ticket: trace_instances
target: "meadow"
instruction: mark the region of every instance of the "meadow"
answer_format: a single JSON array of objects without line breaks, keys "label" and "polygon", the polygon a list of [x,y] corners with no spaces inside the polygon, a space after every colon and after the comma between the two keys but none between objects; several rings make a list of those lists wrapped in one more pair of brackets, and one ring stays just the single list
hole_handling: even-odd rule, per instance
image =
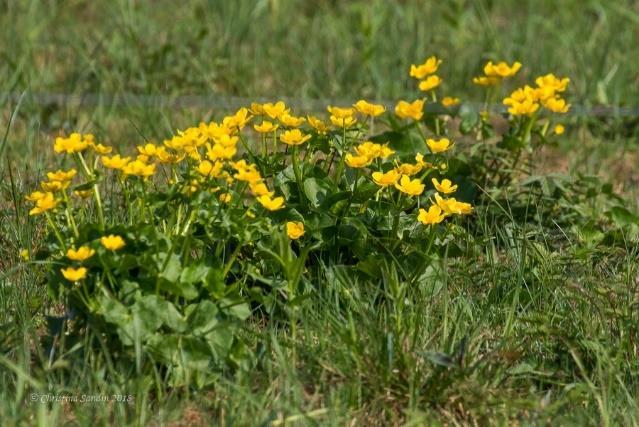
[{"label": "meadow", "polygon": [[0,2],[0,420],[7,425],[639,425],[639,306],[638,113],[639,3],[632,1],[528,0],[383,1],[287,0],[152,2],[34,1]]}]

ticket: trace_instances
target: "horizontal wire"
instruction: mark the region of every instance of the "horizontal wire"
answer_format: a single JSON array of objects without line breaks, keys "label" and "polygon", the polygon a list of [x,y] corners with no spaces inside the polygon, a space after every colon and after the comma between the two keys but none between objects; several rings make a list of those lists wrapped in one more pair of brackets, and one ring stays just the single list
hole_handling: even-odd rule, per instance
[{"label": "horizontal wire", "polygon": [[[273,99],[207,95],[143,95],[127,93],[115,94],[93,93],[73,94],[49,92],[32,92],[26,91],[25,93],[9,92],[0,92],[0,105],[10,102],[16,102],[24,95],[23,101],[45,106],[54,105],[59,105],[80,107],[85,106],[102,106],[136,108],[142,107],[189,108],[204,108],[232,110],[249,106],[251,102],[275,102]],[[567,114],[580,117],[639,117],[639,107],[626,107],[610,105],[598,105],[594,106],[572,105]],[[352,105],[356,100],[315,99],[291,98],[284,97],[276,99],[284,101],[288,105],[302,111],[313,112],[324,110],[327,105]],[[434,113],[448,111],[438,104],[426,104],[426,111]],[[500,104],[494,103],[488,105],[488,110],[500,113],[506,113],[506,108]],[[480,102],[464,102],[463,104],[476,110],[485,109],[485,104]],[[394,108],[395,102],[386,100],[378,102],[390,109]]]}]

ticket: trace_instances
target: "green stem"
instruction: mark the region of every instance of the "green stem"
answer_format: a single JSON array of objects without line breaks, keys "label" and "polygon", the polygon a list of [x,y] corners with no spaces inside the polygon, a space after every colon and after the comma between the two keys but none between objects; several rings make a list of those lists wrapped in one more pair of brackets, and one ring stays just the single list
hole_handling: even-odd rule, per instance
[{"label": "green stem", "polygon": [[304,196],[302,184],[302,177],[300,168],[299,163],[299,152],[298,147],[296,144],[293,148],[292,157],[292,162],[295,176],[298,188],[300,201],[305,208],[306,206],[306,200]]}]

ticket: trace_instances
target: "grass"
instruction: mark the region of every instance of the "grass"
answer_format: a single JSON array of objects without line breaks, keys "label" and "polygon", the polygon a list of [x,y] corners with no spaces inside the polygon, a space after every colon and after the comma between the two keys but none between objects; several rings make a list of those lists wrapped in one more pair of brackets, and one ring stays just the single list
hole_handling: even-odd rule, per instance
[{"label": "grass", "polygon": [[[113,137],[113,146],[130,147],[144,140],[161,140],[176,129],[219,115],[214,107],[198,106],[177,109],[168,104],[145,106],[109,103],[110,94],[210,95],[225,100],[229,97],[352,100],[362,97],[382,100],[414,96],[405,73],[411,63],[436,52],[444,59],[445,93],[477,101],[481,92],[468,81],[487,59],[521,60],[525,67],[521,80],[549,70],[572,78],[570,102],[587,106],[601,104],[633,105],[637,74],[630,59],[638,55],[639,9],[629,1],[541,1],[360,2],[272,0],[268,1],[192,1],[177,9],[172,2],[4,2],[0,7],[0,130],[8,129],[0,144],[0,417],[6,425],[102,424],[200,425],[449,425],[484,424],[639,425],[638,337],[639,255],[636,238],[615,229],[601,241],[587,233],[587,226],[573,229],[566,205],[559,215],[526,220],[510,211],[510,205],[488,204],[471,231],[475,241],[463,256],[452,253],[431,268],[415,283],[407,283],[391,264],[379,280],[361,279],[342,265],[321,266],[315,293],[298,307],[296,335],[285,326],[256,316],[243,331],[256,357],[240,371],[221,376],[214,388],[203,390],[167,387],[159,371],[140,374],[100,347],[100,337],[88,330],[83,340],[52,344],[53,316],[64,309],[51,303],[39,268],[19,262],[20,248],[37,248],[43,238],[41,225],[28,216],[23,197],[58,160],[47,155],[53,134],[78,130]],[[572,117],[560,148],[545,153],[549,165],[536,165],[538,172],[592,173],[612,182],[633,210],[637,197],[637,118]],[[47,404],[29,401],[32,395],[133,395],[133,403]],[[94,94],[96,99],[81,105],[38,102],[37,93]],[[546,212],[553,201],[524,191],[531,212]],[[6,95],[24,93],[21,103]],[[504,199],[515,205],[516,194]]]}]

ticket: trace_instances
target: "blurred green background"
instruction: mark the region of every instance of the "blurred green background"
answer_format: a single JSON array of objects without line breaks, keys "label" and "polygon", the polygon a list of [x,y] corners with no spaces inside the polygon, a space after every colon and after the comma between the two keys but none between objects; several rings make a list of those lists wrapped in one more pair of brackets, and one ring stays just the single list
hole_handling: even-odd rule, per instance
[{"label": "blurred green background", "polygon": [[392,99],[415,95],[414,83],[408,77],[408,67],[434,53],[443,59],[444,92],[481,101],[481,90],[469,82],[487,60],[520,60],[525,66],[517,78],[519,82],[529,81],[537,74],[551,72],[572,78],[571,99],[574,103],[635,104],[639,79],[639,2],[625,0],[399,0],[340,1],[336,0],[193,0],[178,2],[162,0],[150,1],[117,0],[109,1],[26,1],[0,3],[0,80],[3,93],[24,90],[71,93],[194,95],[212,95],[274,98],[281,97],[331,99]]}]

